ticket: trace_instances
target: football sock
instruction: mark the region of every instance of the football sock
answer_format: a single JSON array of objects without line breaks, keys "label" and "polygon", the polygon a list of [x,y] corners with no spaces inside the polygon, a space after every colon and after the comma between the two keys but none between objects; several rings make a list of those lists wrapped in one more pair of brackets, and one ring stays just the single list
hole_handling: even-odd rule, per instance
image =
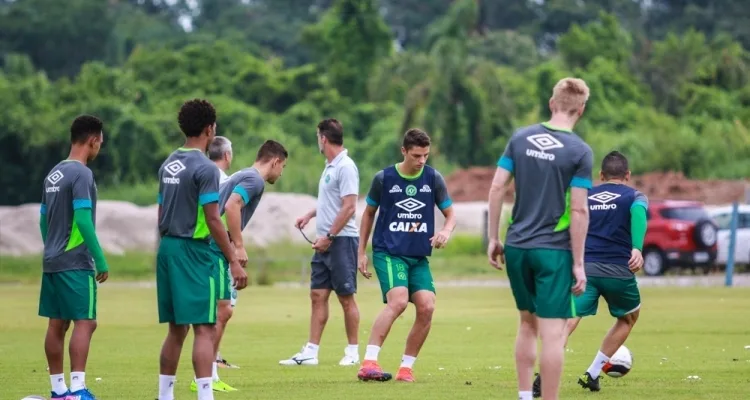
[{"label": "football sock", "polygon": [[174,388],[175,376],[163,375],[159,375],[159,393],[158,400],[174,400]]},{"label": "football sock", "polygon": [[307,355],[317,358],[318,356],[319,349],[319,345],[308,342],[305,347],[304,354]]},{"label": "football sock", "polygon": [[70,390],[71,392],[75,392],[81,390],[85,388],[85,372],[70,372],[70,383],[71,381]]},{"label": "football sock", "polygon": [[216,382],[220,380],[219,378],[218,371],[218,364],[217,362],[213,362],[212,365],[212,378],[214,382]]},{"label": "football sock", "polygon": [[530,391],[519,391],[518,396],[518,400],[533,400],[532,392]]},{"label": "football sock", "polygon": [[197,386],[198,392],[198,400],[214,400],[212,384],[212,377],[202,378],[196,379]]},{"label": "football sock", "polygon": [[403,368],[409,368],[409,369],[413,368],[413,365],[416,360],[416,357],[405,355],[402,356],[402,361],[400,367]]},{"label": "football sock", "polygon": [[369,345],[366,347],[366,351],[365,360],[368,361],[377,361],[378,359],[378,355],[381,348],[378,346],[373,345]]},{"label": "football sock", "polygon": [[346,347],[345,352],[345,354],[359,357],[359,346],[356,344],[350,344]]},{"label": "football sock", "polygon": [[65,382],[64,373],[60,374],[50,375],[50,379],[52,391],[56,394],[60,395],[64,394],[69,390]]},{"label": "football sock", "polygon": [[594,360],[590,366],[587,370],[591,378],[595,379],[599,376],[603,366],[609,361],[609,357],[604,354],[600,351],[599,351],[596,356]]}]

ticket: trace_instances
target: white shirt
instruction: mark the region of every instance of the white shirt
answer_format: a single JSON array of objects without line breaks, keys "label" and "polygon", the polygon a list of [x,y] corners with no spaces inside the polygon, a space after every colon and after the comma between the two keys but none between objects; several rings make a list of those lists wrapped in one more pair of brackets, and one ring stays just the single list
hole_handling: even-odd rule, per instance
[{"label": "white shirt", "polygon": [[[350,195],[359,195],[359,174],[355,163],[348,155],[348,151],[344,150],[330,162],[327,161],[319,182],[316,214],[316,233],[318,237],[325,237],[330,230],[335,219],[341,209],[343,197]],[[359,233],[354,214],[337,236],[358,237]]]}]

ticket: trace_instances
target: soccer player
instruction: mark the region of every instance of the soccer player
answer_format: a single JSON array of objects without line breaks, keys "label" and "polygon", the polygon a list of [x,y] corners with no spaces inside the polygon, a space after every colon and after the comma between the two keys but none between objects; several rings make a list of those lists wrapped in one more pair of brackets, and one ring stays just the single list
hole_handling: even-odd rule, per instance
[{"label": "soccer player", "polygon": [[616,320],[614,325],[605,336],[601,347],[589,368],[579,379],[578,383],[584,388],[594,391],[600,391],[599,377],[603,366],[609,359],[625,342],[638,318],[641,301],[637,282],[634,273],[643,267],[642,249],[647,226],[648,199],[644,194],[626,185],[630,178],[628,159],[620,152],[614,151],[605,156],[601,165],[600,179],[604,183],[589,190],[590,218],[585,250],[585,271],[587,278],[587,286],[584,294],[576,298],[577,317],[568,321],[568,330],[571,335],[583,317],[596,315],[600,295],[606,300],[610,313]]},{"label": "soccer player", "polygon": [[225,182],[230,178],[225,172],[230,168],[233,157],[232,143],[225,137],[216,135],[209,145],[208,150],[208,157],[216,165],[220,172],[220,184]]},{"label": "soccer player", "polygon": [[318,365],[319,346],[323,331],[328,319],[329,309],[328,303],[331,291],[335,291],[343,310],[348,345],[344,351],[344,356],[339,363],[342,367],[359,364],[358,332],[360,316],[354,296],[357,289],[357,252],[359,233],[355,219],[356,206],[359,190],[359,180],[358,169],[343,145],[343,126],[335,119],[325,119],[318,124],[316,133],[320,152],[326,157],[326,163],[319,182],[317,207],[295,221],[295,227],[302,229],[316,216],[316,238],[311,248],[315,251],[311,261],[311,285],[310,296],[312,309],[308,341],[300,352],[288,359],[278,361],[282,365]]},{"label": "soccer player", "polygon": [[169,323],[169,329],[161,351],[158,400],[174,400],[173,388],[181,351],[190,324],[194,333],[193,360],[199,400],[213,400],[212,362],[216,359],[213,340],[217,308],[217,282],[220,276],[220,269],[209,241],[213,239],[228,261],[236,289],[241,290],[247,285],[247,276],[239,262],[219,215],[219,173],[217,168],[204,154],[216,131],[216,113],[214,107],[206,100],[194,99],[184,103],[179,112],[178,119],[180,128],[186,137],[185,145],[173,152],[159,169],[158,222],[161,239],[157,255],[157,298],[160,323]]},{"label": "soccer player", "polygon": [[[219,198],[220,214],[225,222],[231,242],[242,266],[246,266],[248,258],[241,233],[248,224],[256,209],[264,192],[266,182],[273,184],[281,177],[289,154],[280,143],[268,139],[259,149],[253,167],[243,169],[233,174],[225,184],[221,185]],[[219,302],[218,321],[216,325],[215,342],[215,348],[217,352],[228,321],[232,314],[230,299],[235,300],[238,294],[232,286],[229,276],[228,263],[213,241],[212,246],[217,254],[220,271],[220,278],[217,286],[219,290],[218,298]],[[217,371],[217,362],[214,362],[213,370],[214,390],[226,392],[238,390],[220,380]],[[195,381],[191,385],[193,392],[198,389]]]},{"label": "soccer player", "polygon": [[[54,166],[44,181],[40,212],[40,228],[44,246],[43,271],[38,315],[49,319],[45,342],[45,349],[52,388],[51,399],[94,400],[94,396],[85,386],[85,370],[92,336],[96,328],[97,282],[102,283],[108,279],[108,266],[95,232],[97,191],[92,172],[87,166],[99,153],[103,140],[103,122],[94,116],[82,115],[74,120],[70,128],[71,148],[68,158]],[[71,359],[70,388],[66,386],[63,369],[65,336],[71,321],[75,324],[69,344],[69,351]]]},{"label": "soccer player", "polygon": [[[488,253],[489,263],[496,268],[502,268],[498,258],[505,263],[512,291],[520,317],[515,349],[519,394],[519,400],[530,400],[532,396],[532,381],[536,357],[537,337],[541,338],[542,346],[540,359],[544,400],[558,400],[566,336],[566,320],[575,316],[572,294],[579,295],[585,290],[586,282],[584,271],[584,247],[588,223],[587,195],[592,183],[593,154],[590,147],[571,131],[582,115],[589,96],[589,89],[583,80],[565,77],[555,85],[549,104],[552,115],[549,121],[520,129],[511,137],[499,162],[489,193],[489,238]],[[515,181],[516,197],[504,248],[499,239],[499,220],[506,187],[513,177]]]},{"label": "soccer player", "polygon": [[[380,283],[383,301],[386,305],[374,322],[364,361],[358,373],[359,380],[388,381],[393,375],[382,370],[378,362],[378,354],[394,322],[406,309],[409,302],[414,304],[416,311],[416,319],[407,339],[402,361],[396,377],[397,381],[414,382],[412,368],[430,330],[436,294],[428,260],[433,248],[441,248],[446,245],[456,224],[451,200],[448,194],[446,184],[440,173],[426,164],[430,150],[430,137],[420,129],[410,129],[404,135],[401,151],[404,158],[402,162],[379,171],[375,176],[366,199],[367,207],[362,217],[358,259],[360,272],[368,280],[372,274],[367,269],[368,259],[366,255],[367,243],[376,213],[380,209],[373,236],[373,265]],[[436,205],[446,218],[442,229],[435,234],[434,213]]]},{"label": "soccer player", "polygon": [[[216,135],[209,145],[208,150],[208,157],[218,167],[220,174],[220,186],[230,179],[226,172],[230,168],[233,157],[232,143],[225,137]],[[219,300],[218,323],[217,327],[221,326],[225,327],[232,315],[232,310],[236,305],[237,297],[237,293],[236,289],[232,289],[229,307],[223,307],[223,300]],[[239,366],[230,363],[225,360],[217,349],[216,366],[224,368],[239,368]],[[218,376],[215,372],[213,375],[214,381],[214,390],[217,390],[221,383],[217,384]],[[222,336],[217,332],[219,342]],[[231,279],[229,279],[230,283],[231,286]]]}]

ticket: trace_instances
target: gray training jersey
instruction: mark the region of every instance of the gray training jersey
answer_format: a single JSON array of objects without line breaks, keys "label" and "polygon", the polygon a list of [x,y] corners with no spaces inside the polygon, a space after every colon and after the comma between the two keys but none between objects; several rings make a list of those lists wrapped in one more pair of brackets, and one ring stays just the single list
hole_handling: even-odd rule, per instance
[{"label": "gray training jersey", "polygon": [[592,185],[593,152],[585,142],[571,131],[556,129],[546,124],[537,124],[518,130],[510,139],[503,155],[498,162],[498,166],[511,172],[514,177],[516,194],[511,223],[506,236],[506,243],[514,247],[523,248],[570,249],[570,187],[589,189]]},{"label": "gray training jersey", "polygon": [[74,211],[80,209],[91,209],[94,225],[96,220],[96,212],[97,190],[91,170],[79,161],[71,160],[66,160],[57,164],[45,178],[41,207],[41,212],[46,219],[48,228],[46,240],[44,246],[43,271],[47,273],[75,270],[94,270],[94,262],[74,219]]},{"label": "gray training jersey", "polygon": [[241,210],[241,230],[244,230],[254,213],[264,192],[265,182],[256,168],[249,167],[241,170],[231,175],[228,180],[221,184],[219,200],[220,208],[220,213],[224,221],[226,220],[225,211],[226,204],[233,193],[237,194],[242,198],[244,205]]},{"label": "gray training jersey", "polygon": [[159,169],[159,190],[158,201],[162,208],[158,224],[161,236],[168,236],[203,240],[210,238],[210,232],[206,223],[203,206],[212,202],[219,202],[219,182],[220,176],[218,168],[200,150],[180,148],[173,152],[166,160]]}]

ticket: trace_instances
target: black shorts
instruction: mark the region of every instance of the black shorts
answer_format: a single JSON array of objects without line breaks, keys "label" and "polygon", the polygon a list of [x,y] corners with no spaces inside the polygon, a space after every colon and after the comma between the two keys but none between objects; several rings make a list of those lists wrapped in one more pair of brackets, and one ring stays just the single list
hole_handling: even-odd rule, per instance
[{"label": "black shorts", "polygon": [[357,292],[357,265],[358,259],[357,255],[359,242],[359,237],[336,237],[326,252],[322,253],[316,252],[313,256],[311,262],[311,289],[323,289],[334,290],[338,296],[342,296],[351,295]]}]

